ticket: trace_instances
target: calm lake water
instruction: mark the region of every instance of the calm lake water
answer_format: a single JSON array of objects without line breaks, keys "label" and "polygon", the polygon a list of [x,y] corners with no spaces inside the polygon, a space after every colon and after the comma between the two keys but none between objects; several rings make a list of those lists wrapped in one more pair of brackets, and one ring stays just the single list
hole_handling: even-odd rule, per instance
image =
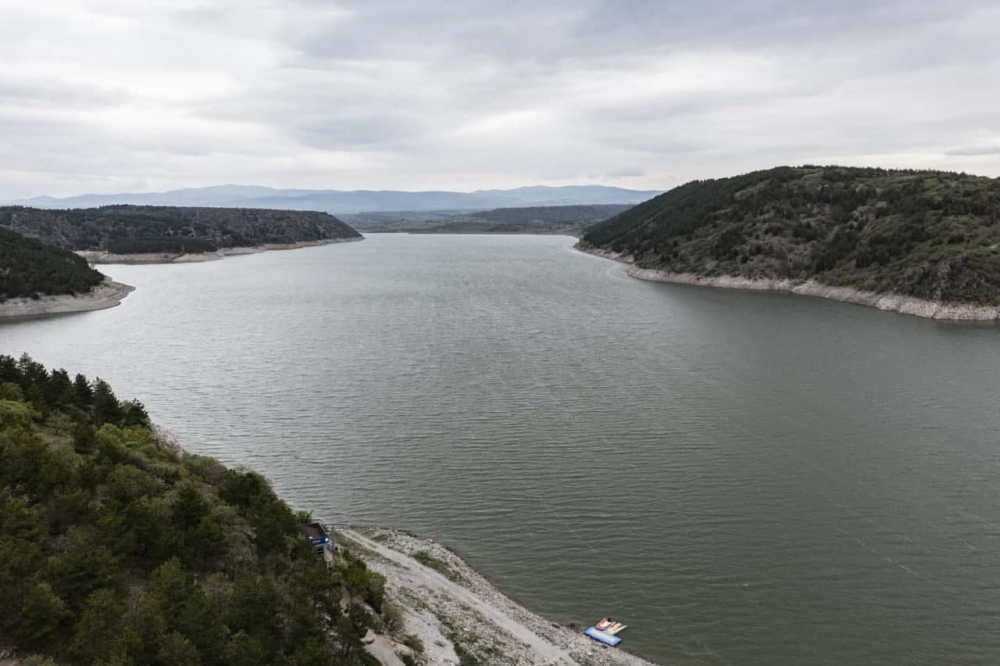
[{"label": "calm lake water", "polygon": [[1000,327],[950,325],[815,299],[652,284],[629,279],[620,265],[574,252],[565,237],[372,235],[365,242],[263,254],[195,265],[107,266],[101,270],[139,288],[114,310],[0,325],[0,349],[110,380],[121,397],[135,396],[191,450],[262,471],[289,502],[336,522],[367,521],[405,528],[450,544],[512,596],[556,621],[584,625],[609,614],[628,623],[624,646],[666,664],[1000,664]]}]

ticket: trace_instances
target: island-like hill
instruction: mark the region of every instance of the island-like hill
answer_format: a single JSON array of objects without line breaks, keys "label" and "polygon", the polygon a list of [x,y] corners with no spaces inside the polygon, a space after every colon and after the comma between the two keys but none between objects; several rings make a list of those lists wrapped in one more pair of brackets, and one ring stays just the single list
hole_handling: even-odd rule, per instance
[{"label": "island-like hill", "polygon": [[16,298],[35,298],[48,295],[74,295],[88,292],[103,282],[104,276],[89,266],[86,260],[72,252],[55,247],[6,229],[0,229],[0,302]]},{"label": "island-like hill", "polygon": [[777,168],[728,178],[690,182],[592,227],[583,237],[579,248],[635,262],[629,273],[646,279],[762,289],[778,289],[834,298],[930,317],[994,319],[1000,315],[1000,181],[991,178],[944,172],[807,166]]},{"label": "island-like hill", "polygon": [[588,226],[629,209],[629,205],[608,204],[602,205],[541,206],[504,208],[443,216],[435,216],[427,213],[411,212],[402,212],[395,216],[385,213],[357,214],[349,216],[350,222],[363,231],[424,233],[495,233],[534,234],[562,234],[580,236]]},{"label": "island-like hill", "polygon": [[59,210],[16,207],[0,207],[0,226],[34,237],[67,250],[108,252],[119,255],[157,253],[176,254],[213,252],[229,248],[258,247],[273,245],[290,246],[361,238],[359,233],[336,217],[323,212],[234,208],[145,206],[117,205],[95,208]]},{"label": "island-like hill", "polygon": [[85,259],[74,253],[0,227],[0,318],[75,312],[102,309],[117,306],[134,288],[113,281],[91,267]]}]

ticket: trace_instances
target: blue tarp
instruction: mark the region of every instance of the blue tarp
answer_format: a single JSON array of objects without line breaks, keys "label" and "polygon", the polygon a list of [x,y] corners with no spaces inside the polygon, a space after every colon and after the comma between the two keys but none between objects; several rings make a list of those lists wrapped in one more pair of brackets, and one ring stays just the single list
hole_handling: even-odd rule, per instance
[{"label": "blue tarp", "polygon": [[618,645],[622,639],[617,636],[596,628],[596,626],[592,626],[583,632],[584,634],[600,642],[613,647]]}]

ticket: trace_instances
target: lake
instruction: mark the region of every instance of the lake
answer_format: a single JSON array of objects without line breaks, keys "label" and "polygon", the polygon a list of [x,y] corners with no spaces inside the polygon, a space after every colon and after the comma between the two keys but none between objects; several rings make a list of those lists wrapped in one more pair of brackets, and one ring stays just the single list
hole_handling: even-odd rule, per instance
[{"label": "lake", "polygon": [[1000,653],[1000,326],[945,324],[812,298],[646,283],[628,278],[620,264],[578,253],[567,237],[370,235],[364,242],[237,257],[203,264],[100,267],[138,290],[111,310],[0,325],[0,350],[109,380],[120,397],[135,397],[190,450],[264,472],[289,502],[334,522],[370,522],[403,528],[449,544],[514,598],[556,621],[584,626],[607,614],[628,623],[623,645],[656,661],[691,664],[997,664]]}]

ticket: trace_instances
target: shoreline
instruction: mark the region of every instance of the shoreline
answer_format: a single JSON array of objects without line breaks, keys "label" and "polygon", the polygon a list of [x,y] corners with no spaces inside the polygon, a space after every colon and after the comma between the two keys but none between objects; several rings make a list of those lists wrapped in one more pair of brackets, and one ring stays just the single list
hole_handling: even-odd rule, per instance
[{"label": "shoreline", "polygon": [[811,279],[803,282],[788,279],[760,278],[756,279],[737,276],[701,276],[690,273],[678,273],[656,269],[642,268],[634,265],[634,257],[601,249],[582,248],[577,245],[575,249],[583,253],[628,264],[627,275],[640,280],[674,284],[754,291],[765,291],[809,296],[870,307],[880,310],[942,321],[967,321],[990,322],[1000,320],[1000,306],[988,306],[969,303],[934,301],[890,293],[880,293],[861,290],[851,287],[841,287],[824,284]]},{"label": "shoreline", "polygon": [[[386,576],[387,600],[401,609],[403,620],[402,634],[418,636],[425,647],[427,663],[456,665],[461,662],[459,652],[470,654],[485,664],[517,664],[601,666],[653,666],[651,662],[621,649],[603,646],[582,634],[582,630],[550,621],[511,599],[450,549],[432,540],[415,536],[399,530],[371,527],[348,528],[333,531],[334,540],[362,558],[371,569]],[[367,649],[385,664],[402,664],[396,654],[410,652],[403,644],[389,636],[368,636],[376,640]]]},{"label": "shoreline", "polygon": [[326,239],[315,241],[303,241],[282,244],[272,243],[255,246],[243,246],[219,249],[214,252],[198,253],[140,253],[116,254],[105,251],[83,250],[74,252],[88,261],[91,265],[106,264],[157,264],[180,263],[196,263],[221,260],[230,256],[241,256],[272,251],[280,251],[365,240],[363,235],[356,237]]},{"label": "shoreline", "polygon": [[421,235],[471,235],[494,236],[566,236],[580,240],[583,233],[578,230],[564,229],[540,232],[526,230],[510,231],[464,230],[432,230],[410,229],[387,230],[365,229],[363,233],[374,234],[398,234]]},{"label": "shoreline", "polygon": [[[365,649],[385,666],[406,666],[399,655],[404,654],[430,665],[461,666],[470,655],[481,664],[519,666],[653,666],[657,664],[622,649],[605,646],[585,636],[582,627],[568,626],[547,619],[509,597],[453,550],[438,542],[398,529],[368,525],[339,525],[320,518],[337,548],[345,548],[364,562],[369,569],[385,576],[386,603],[399,609],[400,625],[385,633],[367,632]],[[157,444],[177,456],[192,452],[180,443],[172,430],[152,421],[150,427]],[[328,550],[323,553],[329,566],[333,566],[336,555]],[[422,646],[418,654],[412,647],[414,635]]]},{"label": "shoreline", "polygon": [[106,277],[104,281],[85,294],[72,295],[66,294],[43,296],[37,299],[25,298],[10,299],[0,303],[0,319],[29,317],[92,311],[106,309],[118,306],[124,298],[134,291],[135,287],[114,281]]}]

